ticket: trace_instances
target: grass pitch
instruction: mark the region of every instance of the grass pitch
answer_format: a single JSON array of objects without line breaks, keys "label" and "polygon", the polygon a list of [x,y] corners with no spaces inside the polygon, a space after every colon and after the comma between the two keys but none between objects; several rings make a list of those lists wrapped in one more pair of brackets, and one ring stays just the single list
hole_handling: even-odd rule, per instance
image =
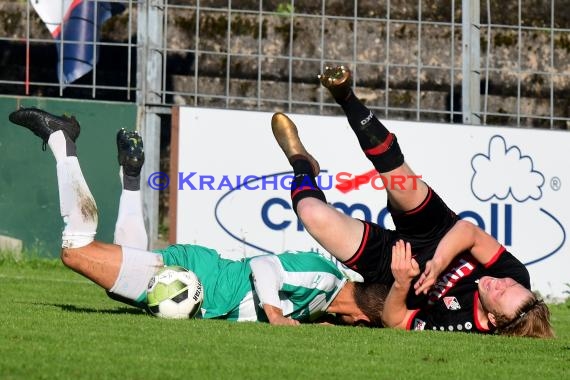
[{"label": "grass pitch", "polygon": [[211,320],[165,320],[154,318],[141,311],[110,300],[100,288],[66,268],[59,261],[29,260],[18,262],[0,259],[0,290],[2,310],[0,314],[0,379],[182,379],[336,379],[486,379],[490,378],[527,379],[561,379],[570,377],[570,303],[551,305],[552,319],[558,338],[553,340],[541,340],[435,332],[408,332],[384,329],[307,325],[296,327],[276,327],[259,323],[239,323]]}]

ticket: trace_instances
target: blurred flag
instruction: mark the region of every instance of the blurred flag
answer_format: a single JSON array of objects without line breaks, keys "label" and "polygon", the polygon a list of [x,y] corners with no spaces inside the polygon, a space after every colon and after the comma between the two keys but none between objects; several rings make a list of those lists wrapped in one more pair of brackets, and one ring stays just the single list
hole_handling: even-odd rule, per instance
[{"label": "blurred flag", "polygon": [[60,42],[56,44],[58,51],[58,65],[57,72],[60,83],[69,84],[91,71],[98,60],[99,48],[96,44],[100,38],[100,31],[102,24],[114,15],[122,12],[125,8],[123,4],[92,0],[29,0],[33,7],[39,16],[46,25],[55,40]]}]

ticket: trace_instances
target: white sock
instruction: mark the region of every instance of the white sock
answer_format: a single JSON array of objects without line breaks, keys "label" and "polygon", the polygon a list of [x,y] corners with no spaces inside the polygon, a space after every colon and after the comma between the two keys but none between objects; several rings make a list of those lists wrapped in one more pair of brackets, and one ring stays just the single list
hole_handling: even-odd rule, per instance
[{"label": "white sock", "polygon": [[64,221],[65,225],[62,236],[62,248],[79,248],[87,245],[93,241],[96,233],[98,218],[96,203],[84,179],[77,157],[73,156],[66,156],[58,158],[57,167],[57,173],[60,203],[60,211]]},{"label": "white sock", "polygon": [[121,188],[123,189],[124,183],[124,179],[123,168],[121,165],[119,168],[119,176],[121,184]]},{"label": "white sock", "polygon": [[137,302],[144,302],[148,284],[153,275],[164,265],[162,255],[146,251],[123,246],[122,249],[122,262],[118,277],[114,285],[109,291],[110,292]]},{"label": "white sock", "polygon": [[57,162],[59,162],[67,156],[67,143],[63,131],[59,130],[51,134],[48,139],[48,144]]},{"label": "white sock", "polygon": [[123,189],[120,197],[119,210],[114,233],[114,243],[119,245],[146,250],[148,245],[148,238],[145,226],[142,207],[141,191],[131,191]]},{"label": "white sock", "polygon": [[79,248],[87,245],[93,241],[96,233],[98,218],[96,203],[84,178],[78,160],[76,156],[67,156],[67,140],[62,130],[53,133],[49,136],[48,144],[56,160],[56,165],[60,204],[60,212],[65,225],[62,235],[62,248]]}]

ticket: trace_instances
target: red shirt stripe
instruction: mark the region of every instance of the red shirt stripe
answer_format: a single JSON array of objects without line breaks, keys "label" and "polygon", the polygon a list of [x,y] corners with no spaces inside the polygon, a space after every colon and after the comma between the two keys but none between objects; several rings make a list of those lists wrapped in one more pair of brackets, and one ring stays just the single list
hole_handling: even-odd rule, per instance
[{"label": "red shirt stripe", "polygon": [[369,233],[370,227],[367,223],[363,223],[364,225],[364,231],[362,240],[359,248],[357,252],[348,260],[343,263],[347,266],[350,267],[357,261],[364,251]]},{"label": "red shirt stripe", "polygon": [[484,265],[486,267],[484,268],[489,268],[491,266],[497,261],[503,252],[505,252],[506,248],[505,247],[501,245],[498,250],[496,254]]},{"label": "red shirt stripe", "polygon": [[418,309],[413,311],[410,317],[406,323],[406,330],[411,330],[412,324],[413,321],[415,317],[420,311],[420,309]]},{"label": "red shirt stripe", "polygon": [[489,328],[482,325],[481,324],[479,318],[479,307],[478,309],[479,301],[479,296],[478,291],[475,291],[474,295],[473,306],[473,313],[474,321],[476,326],[479,331],[487,331],[491,330]]}]

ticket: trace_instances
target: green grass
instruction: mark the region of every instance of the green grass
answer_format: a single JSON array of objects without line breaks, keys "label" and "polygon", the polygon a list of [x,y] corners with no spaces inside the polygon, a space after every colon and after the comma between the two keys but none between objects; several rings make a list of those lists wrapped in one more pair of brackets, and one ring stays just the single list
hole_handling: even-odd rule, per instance
[{"label": "green grass", "polygon": [[296,327],[273,327],[266,324],[240,323],[206,320],[164,321],[108,299],[102,289],[64,267],[58,261],[36,260],[17,261],[6,259],[0,261],[0,288],[2,311],[0,315],[0,379],[176,379],[180,378],[197,379],[337,379],[484,379],[492,378],[525,379],[570,379],[570,303],[551,306],[557,339],[543,340],[472,335],[459,333],[407,332],[393,330],[307,325]]}]

